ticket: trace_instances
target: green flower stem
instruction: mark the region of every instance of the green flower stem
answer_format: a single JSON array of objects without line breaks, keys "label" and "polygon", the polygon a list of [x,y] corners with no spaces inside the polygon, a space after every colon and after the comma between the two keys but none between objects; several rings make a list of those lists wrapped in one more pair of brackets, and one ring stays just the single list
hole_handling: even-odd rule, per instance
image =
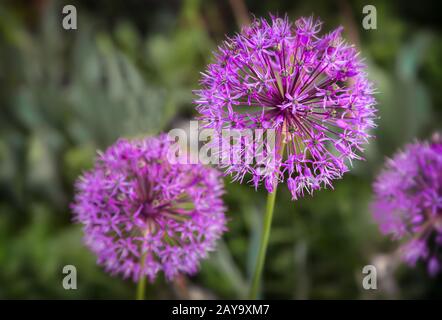
[{"label": "green flower stem", "polygon": [[[137,289],[136,300],[144,300],[145,298],[146,277],[144,274],[143,274],[142,273],[138,282]],[[143,252],[141,256],[141,270],[144,270],[145,261],[146,257],[146,252]],[[146,237],[149,231],[149,228],[147,228],[145,235]]]},{"label": "green flower stem", "polygon": [[[274,209],[278,183],[279,182],[275,181],[273,190],[270,194],[269,192],[267,198],[266,210],[264,218],[262,233],[259,251],[255,265],[255,268],[253,276],[249,293],[249,299],[257,299],[260,290],[260,286],[265,259],[269,240],[272,221]],[[286,145],[283,139],[280,145],[279,156],[283,159]]]},{"label": "green flower stem", "polygon": [[261,278],[264,265],[265,259],[270,233],[273,214],[278,184],[276,184],[274,188],[273,192],[269,193],[267,197],[267,203],[262,232],[262,234],[259,251],[256,262],[250,290],[249,295],[249,299],[257,299],[260,287]]},{"label": "green flower stem", "polygon": [[140,278],[140,279],[137,286],[137,292],[136,299],[139,300],[144,300],[145,296],[146,276],[144,275],[143,274]]}]

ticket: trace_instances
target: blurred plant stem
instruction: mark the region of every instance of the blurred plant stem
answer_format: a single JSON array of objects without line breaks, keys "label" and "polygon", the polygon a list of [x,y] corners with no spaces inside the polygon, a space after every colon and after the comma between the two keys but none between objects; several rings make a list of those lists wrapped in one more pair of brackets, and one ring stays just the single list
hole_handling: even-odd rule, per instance
[{"label": "blurred plant stem", "polygon": [[[138,282],[136,300],[143,300],[145,299],[146,275],[143,274],[145,262],[146,254],[146,252],[144,252],[141,257],[141,270],[142,270],[140,278]],[[148,228],[145,235],[147,235],[149,229]]]},{"label": "blurred plant stem", "polygon": [[229,0],[229,2],[235,17],[235,19],[239,27],[240,28],[244,26],[249,25],[250,23],[249,15],[247,7],[244,1],[242,0]]},{"label": "blurred plant stem", "polygon": [[256,299],[260,288],[260,283],[262,272],[264,265],[267,248],[270,234],[272,220],[278,184],[276,182],[273,192],[269,193],[267,197],[267,202],[266,209],[263,226],[261,239],[259,251],[255,265],[255,269],[252,280],[249,295],[249,299]]},{"label": "blurred plant stem", "polygon": [[136,299],[139,300],[144,300],[145,294],[145,288],[146,276],[144,275],[143,274],[140,278],[140,279],[137,286],[137,292]]}]

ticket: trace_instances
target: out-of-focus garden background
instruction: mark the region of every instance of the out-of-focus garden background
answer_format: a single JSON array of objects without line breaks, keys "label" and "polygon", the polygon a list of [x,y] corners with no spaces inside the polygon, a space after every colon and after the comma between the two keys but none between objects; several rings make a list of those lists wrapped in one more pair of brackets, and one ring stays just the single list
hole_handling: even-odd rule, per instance
[{"label": "out-of-focus garden background", "polygon": [[[31,0],[25,1],[1,1],[0,6],[0,298],[112,298],[133,299],[135,288],[133,283],[109,276],[95,262],[95,258],[83,244],[81,227],[72,223],[69,205],[73,196],[73,184],[77,176],[92,165],[96,149],[103,149],[121,136],[129,137],[153,134],[183,125],[195,115],[192,90],[197,89],[200,73],[211,58],[211,52],[226,34],[231,35],[250,18],[248,12],[265,17],[269,12],[289,15],[292,20],[302,15],[320,16],[328,30],[342,24],[346,29],[345,36],[360,47],[368,65],[370,76],[378,88],[379,116],[377,138],[367,148],[366,161],[357,163],[353,170],[335,184],[335,190],[318,191],[315,196],[292,202],[286,188],[280,187],[264,278],[264,296],[268,298],[353,298],[442,298],[442,277],[430,278],[422,264],[413,269],[402,265],[395,254],[397,244],[381,236],[370,215],[371,184],[385,158],[414,137],[427,138],[433,131],[442,129],[442,38],[437,1],[317,1],[303,0],[241,1],[165,0],[67,1]],[[257,247],[265,199],[264,190],[256,192],[250,186],[231,183],[226,178],[229,229],[218,249],[204,262],[199,275],[168,284],[161,278],[147,288],[149,298],[244,298]],[[374,263],[378,268],[378,291],[362,290],[362,267]],[[76,5],[78,15],[78,29],[66,31],[62,27],[62,7],[67,4]],[[64,290],[62,286],[62,267],[69,264],[77,266],[78,290]],[[377,7],[377,30],[363,30],[362,25],[362,9],[367,3]]]}]

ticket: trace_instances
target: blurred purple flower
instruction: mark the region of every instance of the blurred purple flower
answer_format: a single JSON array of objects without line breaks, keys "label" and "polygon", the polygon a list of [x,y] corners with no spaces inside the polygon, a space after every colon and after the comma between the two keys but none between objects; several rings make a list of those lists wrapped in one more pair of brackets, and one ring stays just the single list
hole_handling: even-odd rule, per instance
[{"label": "blurred purple flower", "polygon": [[80,177],[76,184],[77,194],[72,208],[75,216],[75,220],[83,224],[86,245],[98,256],[98,263],[102,265],[112,274],[121,274],[136,281],[145,274],[153,282],[159,271],[164,271],[166,278],[170,280],[180,273],[192,274],[197,271],[200,259],[206,258],[208,252],[214,250],[216,242],[226,229],[223,202],[221,197],[224,191],[220,173],[214,169],[199,165],[168,163],[167,156],[170,145],[166,135],[158,137],[135,141],[120,140],[99,157],[94,168]]},{"label": "blurred purple flower", "polygon": [[375,199],[372,205],[373,216],[379,225],[382,233],[391,235],[395,240],[404,239],[405,243],[401,248],[402,257],[409,265],[414,266],[418,260],[428,261],[428,271],[432,276],[439,272],[442,256],[440,250],[442,246],[442,138],[436,134],[431,142],[416,142],[405,147],[404,151],[398,153],[392,159],[388,160],[384,169],[380,174],[374,184]]},{"label": "blurred purple flower", "polygon": [[[241,144],[220,152],[223,159],[233,156],[246,157],[251,150],[262,150],[273,153],[275,161],[249,164],[224,165],[227,173],[234,175],[234,179],[243,181],[245,174],[251,174],[255,188],[263,181],[269,193],[274,189],[274,181],[282,182],[287,178],[287,183],[294,199],[323,187],[330,186],[333,179],[341,178],[344,172],[348,171],[347,162],[362,158],[355,152],[363,150],[361,146],[370,136],[367,131],[374,127],[375,109],[374,89],[367,79],[364,66],[355,47],[346,43],[341,37],[342,27],[320,37],[321,22],[312,18],[301,18],[292,25],[288,19],[271,16],[271,22],[258,18],[249,26],[244,27],[241,33],[224,41],[215,54],[215,62],[209,65],[201,80],[202,89],[195,91],[198,97],[195,101],[201,120],[206,121],[206,127],[216,129],[215,140],[223,140],[219,133],[223,129],[275,129],[277,142],[272,150],[267,144],[257,145],[246,137]],[[285,155],[281,157],[283,145],[286,145]]]}]

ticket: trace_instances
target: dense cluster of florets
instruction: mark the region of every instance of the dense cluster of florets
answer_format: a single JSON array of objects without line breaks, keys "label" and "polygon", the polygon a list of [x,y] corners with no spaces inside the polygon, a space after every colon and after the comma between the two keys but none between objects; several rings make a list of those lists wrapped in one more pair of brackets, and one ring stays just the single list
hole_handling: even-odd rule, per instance
[{"label": "dense cluster of florets", "polygon": [[107,271],[129,277],[136,281],[142,276],[147,276],[152,282],[160,271],[164,271],[166,278],[170,280],[180,273],[192,274],[197,271],[201,259],[206,257],[208,252],[215,248],[215,244],[225,230],[225,209],[222,202],[223,186],[221,175],[217,170],[200,165],[170,164],[167,159],[170,145],[166,136],[135,141],[120,140],[99,156],[94,168],[80,177],[76,185],[77,196],[72,206],[76,220],[84,225],[85,242],[98,257],[98,263],[104,266]]},{"label": "dense cluster of florets", "polygon": [[372,207],[374,216],[384,234],[390,234],[395,240],[404,239],[404,244],[401,248],[402,257],[410,265],[414,266],[418,260],[428,261],[428,272],[433,275],[439,272],[442,258],[442,140],[436,135],[432,142],[417,142],[406,146],[405,150],[397,154],[387,162],[386,166],[377,179],[374,185],[375,199]]},{"label": "dense cluster of florets", "polygon": [[196,107],[207,127],[215,129],[215,145],[223,138],[220,132],[224,129],[273,129],[276,133],[275,146],[268,146],[265,140],[260,146],[249,137],[243,137],[241,142],[230,148],[221,148],[219,157],[224,160],[234,157],[244,157],[259,150],[274,154],[274,160],[250,163],[221,163],[236,180],[243,181],[245,174],[250,174],[256,188],[262,181],[270,193],[273,189],[276,181],[281,182],[286,180],[294,199],[304,194],[331,185],[331,181],[341,177],[353,159],[361,159],[357,152],[362,151],[361,145],[368,141],[370,128],[374,128],[375,108],[374,89],[367,79],[363,64],[355,47],[346,43],[341,37],[342,27],[320,37],[321,23],[313,18],[301,18],[292,25],[287,18],[271,17],[271,22],[258,18],[249,26],[244,27],[241,33],[226,40],[217,50],[214,64],[209,65],[201,80],[202,89],[197,91]]}]

